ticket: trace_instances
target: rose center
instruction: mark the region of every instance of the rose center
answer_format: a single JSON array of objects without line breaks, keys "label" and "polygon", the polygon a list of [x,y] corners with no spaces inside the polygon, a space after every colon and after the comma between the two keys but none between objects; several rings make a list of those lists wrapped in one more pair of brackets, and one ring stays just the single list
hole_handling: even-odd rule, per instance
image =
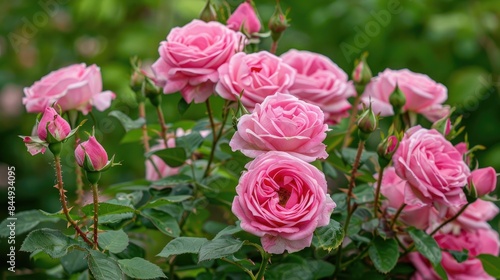
[{"label": "rose center", "polygon": [[250,70],[251,72],[255,72],[259,73],[262,69],[262,67],[254,66],[255,67],[251,67]]},{"label": "rose center", "polygon": [[291,195],[291,192],[288,190],[284,188],[280,188],[278,191],[279,200],[279,204],[284,207],[289,199]]}]

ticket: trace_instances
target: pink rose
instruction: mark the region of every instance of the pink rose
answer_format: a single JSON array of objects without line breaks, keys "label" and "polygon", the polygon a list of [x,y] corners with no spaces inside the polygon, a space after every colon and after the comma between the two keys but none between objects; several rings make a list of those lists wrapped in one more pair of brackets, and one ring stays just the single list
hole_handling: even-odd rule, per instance
[{"label": "pink rose", "polygon": [[293,253],[311,245],[314,230],[329,223],[331,214],[336,205],[327,193],[327,186],[324,174],[313,166],[301,160],[286,153],[273,151],[260,155],[246,165],[247,171],[243,173],[236,188],[237,195],[234,199],[232,206],[232,211],[241,221],[241,229],[260,237],[264,250],[274,254],[281,254],[286,250]]},{"label": "pink rose", "polygon": [[347,100],[350,96],[355,96],[356,92],[352,82],[348,81],[348,75],[326,56],[308,51],[299,51],[293,49],[281,55],[284,62],[294,68],[297,72],[293,85],[289,88],[289,92],[301,99],[318,106],[325,112],[325,121],[334,124],[339,123],[342,118],[349,116],[347,111],[351,108],[351,104]]},{"label": "pink rose", "polygon": [[46,107],[39,123],[38,124],[37,132],[38,136],[41,140],[49,143],[56,142],[60,142],[66,139],[66,137],[71,133],[71,128],[68,122],[58,114],[54,108],[50,107]]},{"label": "pink rose", "polygon": [[[473,280],[488,279],[494,279],[485,272],[480,260],[475,257],[481,254],[490,254],[496,256],[499,252],[500,243],[498,237],[498,233],[490,229],[480,229],[473,231],[462,231],[458,234],[439,234],[434,237],[438,244],[443,249],[441,264],[446,272],[449,279]],[[417,252],[409,253],[409,258],[417,270],[411,279],[417,280],[424,279],[426,280],[441,279],[433,269],[429,261]],[[468,259],[463,262],[459,263],[453,257],[447,250],[461,251],[466,248],[469,252]]]},{"label": "pink rose", "polygon": [[[149,159],[145,161],[146,177],[145,175],[146,180],[151,181],[156,181],[163,178],[174,175],[178,174],[180,167],[174,168],[168,166],[159,156],[153,155]],[[159,140],[157,144],[151,147],[151,151],[157,151],[168,148],[175,148],[175,137],[173,137],[168,139],[167,143],[169,147],[166,147],[163,140]]]},{"label": "pink rose", "polygon": [[237,8],[231,15],[227,21],[227,26],[231,29],[237,31],[244,30],[246,34],[251,35],[252,33],[256,33],[260,31],[261,27],[261,23],[257,16],[255,11],[251,4],[247,2],[243,2],[245,3],[240,4]]},{"label": "pink rose", "polygon": [[220,79],[216,87],[217,93],[222,97],[229,100],[236,100],[242,93],[241,101],[245,107],[251,111],[258,104],[262,103],[266,96],[275,94],[276,92],[287,93],[294,80],[296,71],[293,68],[286,64],[278,57],[266,51],[250,54],[240,53],[233,56],[230,61],[219,68]]},{"label": "pink rose", "polygon": [[325,160],[328,156],[326,150],[326,146],[322,142],[326,137],[327,125],[323,123],[323,114],[319,107],[305,102],[291,95],[277,93],[273,95],[266,97],[262,104],[257,104],[252,114],[243,115],[239,120],[237,130],[229,144],[233,151],[239,150],[247,156],[253,158],[268,151],[284,151],[305,161],[310,162],[320,158]]},{"label": "pink rose", "polygon": [[[381,193],[386,199],[382,204],[382,209],[386,211],[390,215],[391,219],[404,202],[405,196],[404,194],[407,182],[399,177],[396,173],[394,167],[387,167],[384,171],[380,189]],[[430,206],[407,205],[400,214],[399,221],[400,221],[409,226],[413,226],[420,229],[424,229],[428,227],[429,223],[430,212],[432,211]]]},{"label": "pink rose", "polygon": [[495,190],[497,183],[497,175],[495,169],[492,167],[488,167],[484,168],[477,169],[472,171],[469,178],[469,185],[474,186],[478,196],[480,197],[488,194]]},{"label": "pink rose", "polygon": [[156,76],[157,85],[163,87],[164,93],[168,94],[180,91],[184,99],[189,103],[193,102],[198,103],[205,102],[214,91],[215,85],[219,79],[219,74],[217,70],[221,65],[229,61],[232,56],[243,49],[245,38],[243,34],[232,30],[220,23],[214,21],[206,22],[199,20],[194,20],[184,26],[173,28],[168,35],[166,41],[162,41],[159,50],[160,58],[152,65],[152,69]]},{"label": "pink rose", "polygon": [[83,142],[79,144],[75,150],[75,154],[76,162],[87,171],[100,171],[108,165],[108,156],[105,150],[102,146],[96,139],[94,136],[90,136],[88,140]]},{"label": "pink rose", "polygon": [[405,135],[401,141],[398,149],[393,157],[394,165],[397,175],[409,182],[405,190],[405,203],[412,205],[427,205],[435,202],[448,206],[460,206],[467,202],[462,188],[467,184],[467,179],[470,173],[469,167],[464,163],[462,154],[436,130],[429,130],[416,126],[406,131]]},{"label": "pink rose", "polygon": [[25,97],[23,99],[23,104],[25,104],[28,112],[43,112],[45,108],[51,106],[55,103],[64,111],[75,110],[80,111],[86,115],[95,106],[99,111],[103,111],[109,107],[116,95],[109,91],[102,92],[102,79],[99,66],[98,68],[95,64],[88,67],[83,63],[73,65],[59,69],[48,74],[28,88],[24,88]]},{"label": "pink rose", "polygon": [[371,80],[362,96],[362,101],[366,106],[371,102],[373,110],[383,116],[389,116],[394,114],[393,109],[388,99],[395,89],[397,85],[406,97],[406,102],[403,107],[403,111],[410,111],[422,114],[431,121],[435,121],[447,115],[449,111],[449,107],[443,107],[442,103],[447,99],[447,90],[445,86],[432,80],[426,75],[412,72],[407,69],[395,70],[387,69]]}]

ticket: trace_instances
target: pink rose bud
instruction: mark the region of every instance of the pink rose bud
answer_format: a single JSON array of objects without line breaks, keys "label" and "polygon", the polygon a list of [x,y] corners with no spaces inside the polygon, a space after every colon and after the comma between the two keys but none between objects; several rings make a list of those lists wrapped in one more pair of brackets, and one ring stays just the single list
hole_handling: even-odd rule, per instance
[{"label": "pink rose bud", "polygon": [[357,125],[360,133],[360,137],[364,140],[366,140],[370,134],[376,130],[378,126],[378,118],[373,111],[370,106],[368,109],[363,112],[362,113],[358,118]]},{"label": "pink rose bud", "polygon": [[102,145],[98,142],[94,136],[90,136],[88,140],[84,142],[79,144],[75,150],[75,157],[78,164],[87,171],[100,171],[108,165],[108,156]]},{"label": "pink rose bud", "polygon": [[491,167],[482,168],[478,169],[472,171],[469,180],[469,184],[468,188],[470,191],[473,187],[476,192],[478,197],[480,197],[488,194],[495,190],[497,182],[497,177],[495,169]]},{"label": "pink rose bud", "polygon": [[250,35],[250,34],[259,32],[261,28],[261,24],[254,9],[250,3],[246,2],[240,4],[227,21],[227,26],[231,29],[236,31],[243,30],[246,34]]},{"label": "pink rose bud", "polygon": [[278,41],[282,34],[286,29],[289,26],[287,17],[286,16],[282,11],[279,2],[277,2],[275,10],[269,21],[268,26],[271,32],[271,36],[274,42]]},{"label": "pink rose bud", "polygon": [[399,144],[399,142],[396,136],[392,135],[382,141],[379,145],[377,151],[379,158],[378,160],[381,167],[384,167],[388,165],[391,160],[393,155],[396,151]]},{"label": "pink rose bud", "polygon": [[55,109],[51,107],[47,107],[38,125],[37,132],[40,139],[49,143],[54,143],[63,141],[66,137],[70,134],[71,130],[69,123],[58,114]]},{"label": "pink rose bud", "polygon": [[352,74],[352,78],[355,84],[364,85],[368,84],[373,76],[371,70],[368,65],[366,61],[367,53],[363,54],[360,60],[358,61]]},{"label": "pink rose bud", "polygon": [[452,126],[451,123],[449,116],[447,116],[433,123],[432,128],[440,132],[442,135],[447,136],[451,131]]},{"label": "pink rose bud", "polygon": [[199,18],[203,21],[208,22],[213,21],[217,21],[217,14],[213,6],[212,5],[210,0],[208,0],[204,8],[200,14]]}]

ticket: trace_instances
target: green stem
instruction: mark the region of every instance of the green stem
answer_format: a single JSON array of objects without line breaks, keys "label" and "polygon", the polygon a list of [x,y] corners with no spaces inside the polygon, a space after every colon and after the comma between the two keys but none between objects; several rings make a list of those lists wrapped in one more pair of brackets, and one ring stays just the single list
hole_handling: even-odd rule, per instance
[{"label": "green stem", "polygon": [[96,184],[92,184],[93,200],[94,211],[93,220],[94,221],[93,228],[93,240],[94,244],[93,249],[97,250],[98,246],[98,209],[99,205],[98,192],[98,187],[97,182]]},{"label": "green stem", "polygon": [[165,147],[168,148],[167,137],[167,127],[164,118],[163,109],[162,111],[161,105],[157,105],[159,106],[156,106],[156,110],[161,129],[162,138],[164,141]]},{"label": "green stem", "polygon": [[[150,151],[149,140],[149,138],[147,130],[147,124],[145,123],[141,126],[142,132],[142,138],[144,149],[146,153]],[[139,117],[146,119],[145,102],[143,101],[139,103]]]},{"label": "green stem", "polygon": [[355,185],[355,179],[356,175],[359,165],[361,157],[364,147],[365,141],[361,140],[360,140],[358,144],[357,154],[356,155],[351,172],[351,174],[349,182],[347,196],[346,200],[347,204],[348,212],[351,212],[351,203],[350,203],[352,195],[352,192]]},{"label": "green stem", "polygon": [[261,255],[262,259],[262,261],[258,272],[256,277],[252,279],[258,280],[262,280],[264,279],[265,271],[269,262],[269,260],[271,256],[272,255],[264,251],[264,249],[259,245],[254,243],[248,242],[245,244],[253,246],[258,249]]},{"label": "green stem", "polygon": [[215,125],[211,107],[209,100],[208,98],[205,103],[206,103],[207,110],[210,123],[212,132],[212,136],[213,140],[212,143],[212,147],[207,164],[203,177],[204,178],[208,176],[210,172],[210,167],[212,162],[214,158],[215,151],[217,142],[217,138]]},{"label": "green stem", "polygon": [[227,262],[236,266],[248,274],[251,278],[251,279],[255,279],[254,273],[240,264],[236,262],[234,262],[224,257],[220,259],[226,262]]},{"label": "green stem", "polygon": [[349,118],[348,125],[344,139],[342,147],[344,148],[348,146],[349,146],[351,139],[351,134],[354,132],[355,126],[354,126],[356,118],[358,111],[358,106],[360,102],[361,96],[362,93],[358,93],[354,100],[352,107],[352,111],[350,116]]},{"label": "green stem", "polygon": [[396,213],[391,222],[390,226],[391,230],[393,229],[396,223],[396,222],[403,210],[407,205],[406,203],[403,203],[398,209]]},{"label": "green stem", "polygon": [[432,236],[435,234],[443,227],[454,220],[462,214],[471,203],[468,203],[462,207],[455,215],[450,218],[446,220],[430,233],[430,236]]},{"label": "green stem", "polygon": [[381,184],[383,178],[383,174],[385,169],[385,167],[381,167],[380,170],[377,181],[377,185],[375,193],[374,202],[374,209],[373,209],[375,217],[379,216],[378,215],[379,201],[380,194]]},{"label": "green stem", "polygon": [[275,54],[277,50],[278,44],[278,42],[277,41],[273,41],[271,46],[270,53]]},{"label": "green stem", "polygon": [[65,215],[66,219],[73,227],[77,233],[77,234],[81,236],[84,241],[90,246],[92,247],[93,245],[92,241],[90,241],[77,224],[71,217],[69,213],[69,210],[67,206],[66,196],[65,194],[66,190],[64,190],[62,175],[61,161],[59,155],[55,156],[54,156],[56,175],[57,180],[57,184],[56,186],[59,191],[60,199],[64,215]]}]

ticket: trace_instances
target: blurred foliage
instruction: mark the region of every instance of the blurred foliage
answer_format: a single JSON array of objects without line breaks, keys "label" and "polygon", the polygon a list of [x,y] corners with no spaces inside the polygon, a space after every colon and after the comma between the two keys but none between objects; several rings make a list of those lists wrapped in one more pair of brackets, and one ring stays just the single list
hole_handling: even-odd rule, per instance
[{"label": "blurred foliage", "polygon": [[[40,208],[50,212],[59,210],[58,195],[51,187],[54,183],[52,166],[47,164],[51,155],[31,157],[17,135],[27,135],[32,129],[36,114],[26,114],[21,102],[23,87],[29,86],[51,71],[70,64],[82,62],[96,64],[101,68],[105,90],[111,90],[119,95],[108,112],[93,112],[98,123],[87,122],[86,130],[95,125],[99,141],[124,165],[106,173],[101,181],[103,186],[143,177],[144,167],[141,146],[120,142],[125,132],[116,119],[106,116],[110,110],[120,110],[134,119],[138,117],[134,93],[129,88],[130,58],[137,55],[145,64],[154,62],[158,57],[158,46],[172,28],[186,23],[197,17],[205,4],[204,0],[147,0],[143,1],[97,0],[85,0],[77,1],[59,0],[31,1],[13,0],[0,2],[0,119],[0,184],[4,184],[7,165],[16,166],[17,210]],[[306,1],[298,0],[281,0],[282,7],[289,10],[292,25],[285,33],[278,47],[278,55],[291,48],[304,49],[323,54],[329,57],[348,73],[352,71],[354,59],[364,51],[370,52],[368,61],[374,74],[389,68],[408,68],[413,71],[427,74],[433,79],[444,84],[449,90],[448,104],[458,107],[456,112],[464,115],[464,123],[472,147],[479,143],[488,149],[477,153],[480,166],[492,166],[500,172],[500,95],[500,2],[496,0],[469,1],[463,0],[417,0],[409,1],[387,0],[357,0],[353,1],[327,0]],[[177,108],[180,95],[168,95],[163,100],[166,122],[173,122],[179,119]],[[255,0],[265,27],[274,9],[275,2],[270,0]],[[70,156],[62,159],[67,183],[74,180],[71,147],[66,147]],[[201,117],[204,111],[198,105],[190,107],[183,118],[194,119]],[[223,10],[233,9],[242,1],[234,0],[216,0]],[[269,49],[271,39],[264,39],[261,44],[261,49]],[[148,121],[155,123],[155,114],[148,114]],[[66,183],[69,190],[74,190],[74,186]]]}]

